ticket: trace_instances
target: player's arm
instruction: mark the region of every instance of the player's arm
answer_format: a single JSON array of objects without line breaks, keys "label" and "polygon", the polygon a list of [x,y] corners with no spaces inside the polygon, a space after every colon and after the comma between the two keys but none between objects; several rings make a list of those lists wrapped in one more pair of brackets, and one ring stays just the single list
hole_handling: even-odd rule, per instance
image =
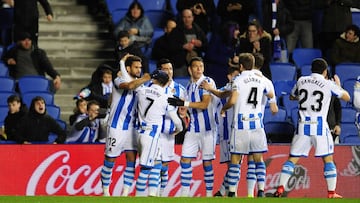
[{"label": "player's arm", "polygon": [[222,91],[219,90],[215,88],[213,88],[213,86],[205,80],[201,82],[201,88],[202,88],[210,92],[216,96],[220,98],[225,98],[230,96],[231,95],[231,91],[226,90]]},{"label": "player's arm", "polygon": [[170,111],[169,110],[168,114],[173,122],[174,122],[175,128],[176,126],[176,130],[175,134],[178,134],[176,133],[180,132],[184,130],[185,123],[184,125],[183,122],[180,118],[177,112],[177,109],[175,109]]},{"label": "player's arm", "polygon": [[141,77],[141,78],[133,80],[129,82],[124,82],[120,83],[118,87],[121,89],[132,90],[136,89],[138,87],[151,79],[151,78],[150,74],[146,73]]},{"label": "player's arm", "polygon": [[340,87],[342,89],[342,93],[340,99],[341,99],[347,102],[350,101],[350,96],[348,92],[344,89],[341,87],[341,83],[340,78],[336,75],[334,75],[333,79],[336,85]]},{"label": "player's arm", "polygon": [[182,106],[199,109],[206,109],[211,101],[211,95],[204,95],[203,94],[202,99],[200,102],[193,102],[185,101],[177,97],[169,97],[168,99],[168,103],[173,106]]},{"label": "player's arm", "polygon": [[226,111],[230,108],[235,104],[237,100],[239,95],[238,91],[234,90],[233,90],[229,99],[224,105],[222,109],[221,110],[221,115],[224,115],[225,114],[225,110]]}]

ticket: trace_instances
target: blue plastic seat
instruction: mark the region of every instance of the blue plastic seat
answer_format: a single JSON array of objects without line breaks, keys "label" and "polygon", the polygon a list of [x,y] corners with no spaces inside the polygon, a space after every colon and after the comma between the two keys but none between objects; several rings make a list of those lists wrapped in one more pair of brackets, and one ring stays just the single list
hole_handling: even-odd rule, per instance
[{"label": "blue plastic seat", "polygon": [[18,84],[21,95],[22,94],[29,92],[38,91],[45,91],[43,92],[49,91],[49,80],[46,78],[42,76],[24,76],[18,79]]},{"label": "blue plastic seat", "polygon": [[15,89],[15,82],[12,78],[4,76],[0,76],[0,91],[14,91]]},{"label": "blue plastic seat", "polygon": [[287,96],[291,94],[292,87],[293,88],[296,83],[296,81],[294,80],[291,81],[287,80],[281,80],[273,82],[274,87],[276,96],[280,98],[282,96],[284,96],[289,97]]},{"label": "blue plastic seat", "polygon": [[12,95],[16,94],[15,92],[11,91],[0,91],[0,105],[6,106],[8,105],[7,102],[7,98]]},{"label": "blue plastic seat", "polygon": [[47,106],[46,104],[46,109],[48,116],[49,114],[52,118],[56,119],[60,119],[60,115],[61,111],[60,107],[56,106],[57,105],[52,105],[48,104]]},{"label": "blue plastic seat", "polygon": [[301,76],[307,76],[311,74],[312,73],[311,70],[311,64],[306,64],[300,67]]},{"label": "blue plastic seat", "polygon": [[67,125],[66,122],[60,119],[56,119],[57,123],[60,125],[63,130],[66,130],[67,129]]},{"label": "blue plastic seat", "polygon": [[294,107],[296,108],[291,109],[291,120],[295,128],[296,129],[298,125],[299,117],[298,111],[298,107]]},{"label": "blue plastic seat", "polygon": [[347,90],[350,96],[351,100],[348,102],[346,102],[342,100],[340,100],[342,106],[345,107],[353,107],[353,101],[352,101],[354,97],[354,87],[356,80],[357,79],[348,79],[342,82],[342,87],[346,90]]},{"label": "blue plastic seat", "polygon": [[21,95],[23,102],[28,108],[30,107],[32,99],[37,96],[44,98],[45,102],[45,104],[48,104],[53,105],[54,103],[54,95],[52,93],[48,92],[34,91],[36,92],[27,92]]},{"label": "blue plastic seat", "polygon": [[273,82],[278,81],[292,81],[296,79],[296,68],[293,64],[287,63],[271,63],[270,65],[270,69],[272,77],[272,80]]},{"label": "blue plastic seat", "polygon": [[118,9],[111,12],[111,20],[114,26],[116,26],[120,21],[126,14],[127,13],[127,9]]},{"label": "blue plastic seat", "polygon": [[354,124],[355,122],[356,112],[357,112],[354,108],[350,107],[342,107],[342,112],[341,123],[349,123]]},{"label": "blue plastic seat", "polygon": [[352,23],[358,26],[359,28],[360,26],[360,12],[352,12]]},{"label": "blue plastic seat", "polygon": [[287,119],[287,113],[285,108],[279,107],[278,111],[277,113],[273,115],[269,107],[265,107],[264,114],[263,122],[264,124],[268,122],[275,121],[286,121]]},{"label": "blue plastic seat", "polygon": [[352,136],[356,136],[354,135],[358,136],[358,131],[356,127],[355,123],[341,123],[341,133],[339,139],[340,137],[340,143],[347,143],[346,140],[347,137]]},{"label": "blue plastic seat", "polygon": [[116,10],[119,9],[126,9],[126,10],[128,9],[130,5],[134,0],[107,0],[105,1],[107,8],[108,12],[111,13]]},{"label": "blue plastic seat", "polygon": [[172,14],[169,12],[165,10],[146,10],[145,13],[145,17],[146,15],[149,19],[151,23],[154,28],[154,29],[159,28],[161,29],[165,27],[166,23],[166,21],[172,17]]},{"label": "blue plastic seat", "polygon": [[282,99],[283,105],[287,112],[288,112],[288,116],[291,117],[291,113],[292,109],[297,108],[298,106],[298,101],[296,100],[290,100],[289,96],[286,96],[282,97]]},{"label": "blue plastic seat", "polygon": [[273,122],[268,122],[264,124],[264,129],[266,134],[268,138],[268,142],[273,143],[290,143],[294,134],[295,129],[293,125],[290,123],[286,121],[271,121]]},{"label": "blue plastic seat", "polygon": [[143,7],[145,11],[148,10],[164,10],[165,8],[166,0],[138,0],[138,1]]},{"label": "blue plastic seat", "polygon": [[312,48],[297,48],[293,50],[293,60],[297,68],[299,69],[303,66],[307,64],[311,64],[313,60],[313,59],[322,57],[322,53],[320,49]]},{"label": "blue plastic seat", "polygon": [[3,105],[1,106],[0,107],[0,123],[1,123],[3,124],[5,119],[7,115],[9,110],[8,107],[9,106],[5,106]]},{"label": "blue plastic seat", "polygon": [[349,79],[356,79],[358,75],[359,77],[360,75],[360,63],[342,63],[337,65],[336,65],[335,69],[335,73],[339,76],[340,80],[343,82]]},{"label": "blue plastic seat", "polygon": [[0,62],[0,76],[9,76],[9,71],[7,67],[4,63]]}]

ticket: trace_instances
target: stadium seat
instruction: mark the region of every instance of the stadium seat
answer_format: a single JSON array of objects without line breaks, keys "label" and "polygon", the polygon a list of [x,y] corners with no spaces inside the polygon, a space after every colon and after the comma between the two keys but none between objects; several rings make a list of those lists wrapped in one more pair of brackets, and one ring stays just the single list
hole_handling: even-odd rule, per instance
[{"label": "stadium seat", "polygon": [[56,119],[60,119],[60,113],[61,111],[60,107],[56,106],[57,105],[52,105],[48,104],[47,106],[46,104],[46,109],[48,116],[49,114],[52,118]]},{"label": "stadium seat", "polygon": [[126,10],[128,9],[130,5],[134,0],[107,0],[105,1],[107,8],[108,12],[111,13],[116,10],[119,9],[126,9]]},{"label": "stadium seat", "polygon": [[143,7],[145,11],[150,10],[165,10],[166,0],[138,0],[138,1]]},{"label": "stadium seat", "polygon": [[343,138],[343,144],[358,145],[360,145],[360,139],[359,135],[350,135]]},{"label": "stadium seat", "polygon": [[342,107],[342,112],[341,123],[349,123],[354,124],[355,122],[356,112],[357,112],[354,108],[350,107]]},{"label": "stadium seat", "polygon": [[4,76],[0,76],[0,91],[15,91],[15,82],[12,78]]},{"label": "stadium seat", "polygon": [[185,89],[190,80],[190,77],[174,77],[174,81],[184,86]]},{"label": "stadium seat", "polygon": [[343,82],[349,79],[356,79],[358,75],[359,77],[360,75],[360,63],[342,63],[337,65],[336,65],[335,69],[335,73],[339,76],[340,80]]},{"label": "stadium seat", "polygon": [[311,70],[311,64],[306,64],[300,67],[301,76],[307,76],[311,74],[312,73]]},{"label": "stadium seat", "polygon": [[119,25],[120,20],[126,15],[127,11],[127,9],[118,9],[111,12],[111,21],[115,27],[118,23]]},{"label": "stadium seat", "polygon": [[7,67],[4,63],[0,62],[0,76],[9,76],[9,71]]},{"label": "stadium seat", "polygon": [[296,83],[296,81],[294,80],[290,81],[286,80],[280,80],[278,81],[274,81],[273,83],[275,91],[276,96],[279,98],[286,95],[288,97],[291,93],[292,88],[293,88]]},{"label": "stadium seat", "polygon": [[352,101],[354,97],[353,96],[354,91],[354,87],[356,80],[357,79],[348,79],[342,82],[342,87],[346,90],[347,90],[350,96],[351,100],[348,102],[344,102],[346,101],[341,100],[342,105],[349,106],[353,106],[353,101]]},{"label": "stadium seat", "polygon": [[352,20],[353,24],[358,25],[356,26],[360,27],[360,12],[352,12]]},{"label": "stadium seat", "polygon": [[272,80],[273,82],[278,81],[287,81],[292,81],[296,79],[296,68],[293,64],[287,63],[271,63],[270,65],[270,69],[272,77]]},{"label": "stadium seat", "polygon": [[279,111],[275,114],[274,115],[272,114],[270,109],[269,107],[265,107],[264,114],[263,122],[264,124],[268,122],[275,121],[286,121],[287,119],[287,114],[286,109],[285,109],[281,107],[279,107]]},{"label": "stadium seat", "polygon": [[297,48],[293,50],[293,60],[297,68],[300,69],[303,65],[310,64],[312,63],[313,59],[322,57],[322,53],[320,49],[312,48]]},{"label": "stadium seat", "polygon": [[45,102],[45,104],[49,104],[53,105],[54,103],[54,95],[52,93],[40,91],[35,91],[37,92],[27,92],[21,95],[23,102],[28,108],[30,107],[32,99],[37,96],[44,98]]},{"label": "stadium seat", "polygon": [[28,93],[26,92],[41,91],[45,91],[43,92],[49,91],[49,80],[46,78],[42,76],[24,76],[20,78],[19,77],[18,82],[19,90],[21,94]]},{"label": "stadium seat", "polygon": [[0,105],[6,106],[8,105],[7,102],[7,98],[12,95],[16,94],[15,92],[11,91],[1,91],[0,94]]},{"label": "stadium seat", "polygon": [[295,128],[294,127],[292,124],[286,121],[271,121],[273,122],[268,122],[264,124],[264,129],[269,143],[290,143],[294,135]]},{"label": "stadium seat", "polygon": [[149,19],[154,29],[158,28],[162,29],[165,27],[166,23],[166,21],[172,17],[172,14],[169,12],[165,10],[147,10],[146,9],[145,14]]},{"label": "stadium seat", "polygon": [[339,139],[340,137],[340,143],[346,143],[345,141],[347,137],[352,136],[356,136],[354,135],[358,136],[358,131],[356,127],[355,123],[341,123],[341,133]]},{"label": "stadium seat", "polygon": [[161,28],[155,28],[154,31],[152,38],[152,43],[151,41],[150,47],[153,48],[155,41],[159,38],[164,34],[164,30],[163,28],[159,29]]},{"label": "stadium seat", "polygon": [[3,124],[5,119],[7,115],[9,110],[8,106],[1,105],[0,108],[0,123],[1,123]]},{"label": "stadium seat", "polygon": [[157,66],[156,61],[152,60],[150,60],[149,63],[149,73],[151,73],[157,69]]},{"label": "stadium seat", "polygon": [[66,122],[60,119],[56,119],[57,123],[61,126],[63,130],[66,130],[67,129],[67,125]]},{"label": "stadium seat", "polygon": [[296,100],[290,100],[289,96],[286,96],[282,97],[282,99],[283,105],[286,110],[288,114],[288,117],[291,117],[291,111],[293,108],[297,108],[298,106],[298,101]]}]

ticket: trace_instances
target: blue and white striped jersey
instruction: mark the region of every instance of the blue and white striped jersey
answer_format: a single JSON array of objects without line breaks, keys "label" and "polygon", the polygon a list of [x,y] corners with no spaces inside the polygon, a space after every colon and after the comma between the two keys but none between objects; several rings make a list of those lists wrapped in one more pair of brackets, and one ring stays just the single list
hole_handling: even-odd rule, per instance
[{"label": "blue and white striped jersey", "polygon": [[94,143],[98,137],[99,133],[100,123],[99,119],[95,119],[95,120],[91,122],[91,128],[90,126],[86,126],[81,130],[76,130],[75,126],[76,124],[84,119],[88,118],[88,115],[86,114],[80,114],[77,118],[73,125],[71,130],[69,134],[69,136],[67,136],[66,142],[71,143]]},{"label": "blue and white striped jersey", "polygon": [[[172,80],[168,86],[166,87],[165,88],[165,92],[166,94],[175,96],[180,98],[183,99],[185,98],[185,88],[180,84]],[[172,134],[174,131],[175,133],[175,127],[174,122],[173,122],[167,112],[166,114],[163,118],[162,131],[160,132],[167,134]],[[169,106],[169,108],[172,108],[174,106]]]},{"label": "blue and white striped jersey", "polygon": [[299,104],[298,103],[299,113],[299,122],[298,133],[306,135],[321,135],[325,132],[324,128],[328,126],[327,123],[327,116],[331,98],[332,95],[336,96],[339,98],[342,96],[343,92],[342,88],[338,86],[332,81],[325,79],[323,75],[315,73],[313,73],[309,76],[303,76],[299,78],[291,93],[293,97],[297,96]]},{"label": "blue and white striped jersey", "polygon": [[233,125],[235,129],[254,129],[263,128],[263,107],[262,102],[264,94],[267,94],[270,90],[269,83],[265,80],[266,78],[254,73],[253,71],[243,71],[240,76],[236,77],[236,78],[233,82],[233,91],[237,91],[239,95],[237,100],[234,106],[234,116]]},{"label": "blue and white striped jersey", "polygon": [[129,128],[130,127],[134,127],[135,123],[135,111],[137,102],[135,97],[136,93],[134,90],[130,90],[120,89],[118,88],[120,84],[125,82],[129,82],[129,79],[125,79],[122,75],[122,77],[118,77],[114,80],[114,84],[112,94],[112,98],[111,102],[109,119],[108,124],[111,128],[119,128],[123,130],[128,130]]},{"label": "blue and white striped jersey", "polygon": [[[191,120],[190,122],[189,131],[196,132],[204,132],[212,130],[215,126],[215,110],[214,105],[211,101],[207,108],[203,110],[199,109],[189,108]],[[203,76],[196,82],[192,82],[187,85],[186,89],[185,98],[187,101],[194,102],[199,102],[201,101],[203,96],[206,95],[211,95],[211,93],[201,88],[200,87],[201,84],[203,80],[205,80],[213,86],[213,88],[217,88],[216,87],[214,80],[209,77]]]}]

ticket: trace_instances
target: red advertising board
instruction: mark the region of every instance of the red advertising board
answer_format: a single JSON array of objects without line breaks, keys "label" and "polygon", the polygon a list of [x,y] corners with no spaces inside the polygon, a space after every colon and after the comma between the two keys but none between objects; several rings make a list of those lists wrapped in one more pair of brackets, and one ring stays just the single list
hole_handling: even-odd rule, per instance
[{"label": "red advertising board", "polygon": [[[0,160],[1,164],[0,171],[0,195],[98,195],[102,194],[100,178],[99,178],[103,160],[104,145],[0,145]],[[323,164],[321,159],[313,157],[312,151],[309,158],[300,160],[286,187],[286,196],[291,197],[326,197],[327,193],[326,183],[323,177]],[[360,146],[336,146],[334,157],[338,172],[337,192],[345,197],[352,198],[360,198]],[[282,165],[286,161],[289,150],[289,145],[269,146],[269,152],[264,157],[267,167],[266,185],[265,192],[269,194],[273,193],[277,185]],[[180,196],[180,177],[181,169],[179,165],[181,146],[176,146],[176,160],[170,164],[170,172],[169,183],[165,191],[170,196]],[[205,185],[203,181],[203,172],[201,160],[197,159],[192,162],[193,170],[193,179],[191,189],[191,196],[205,196]],[[122,155],[115,164],[110,192],[115,196],[120,196],[122,189],[124,165],[125,161]],[[215,159],[214,164],[215,176],[214,193],[219,189],[227,165],[221,164]],[[241,169],[242,173],[238,192],[238,196],[246,196],[246,158]],[[134,195],[134,185],[132,194]]]}]

